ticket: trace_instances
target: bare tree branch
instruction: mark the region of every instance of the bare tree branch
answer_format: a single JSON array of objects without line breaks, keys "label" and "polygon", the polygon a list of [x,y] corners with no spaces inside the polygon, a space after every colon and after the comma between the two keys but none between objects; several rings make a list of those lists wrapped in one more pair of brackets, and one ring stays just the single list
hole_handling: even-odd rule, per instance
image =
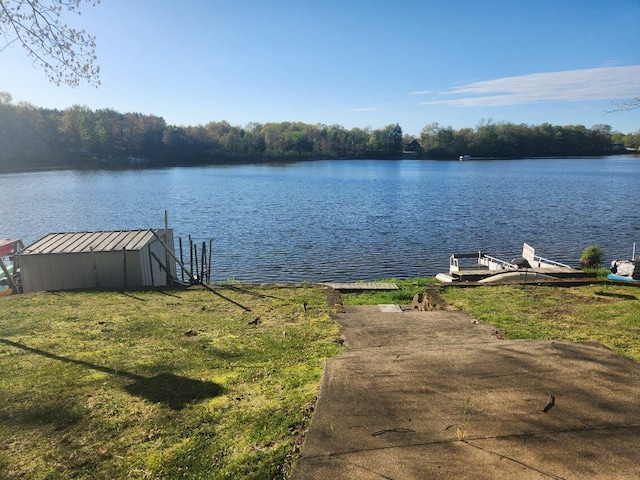
[{"label": "bare tree branch", "polygon": [[33,60],[42,67],[50,81],[58,85],[63,83],[72,86],[78,86],[82,81],[96,86],[100,84],[99,76],[100,68],[94,63],[97,59],[95,52],[96,45],[95,38],[83,30],[77,30],[64,23],[62,18],[64,13],[74,13],[81,16],[81,4],[86,3],[95,6],[102,0],[0,0],[0,39],[5,45],[0,44],[0,52],[14,44],[22,46]]},{"label": "bare tree branch", "polygon": [[621,102],[612,102],[613,108],[611,112],[631,110],[640,108],[640,97],[635,97],[633,99]]}]

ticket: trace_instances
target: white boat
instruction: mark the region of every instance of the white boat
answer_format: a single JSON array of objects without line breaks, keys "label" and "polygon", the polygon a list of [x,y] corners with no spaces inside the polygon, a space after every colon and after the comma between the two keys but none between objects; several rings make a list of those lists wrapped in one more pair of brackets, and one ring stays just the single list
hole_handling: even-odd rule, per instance
[{"label": "white boat", "polygon": [[621,281],[635,283],[640,282],[640,257],[636,257],[636,245],[634,242],[631,260],[615,260],[611,262],[610,269],[611,273],[607,275],[607,279],[615,281]]}]

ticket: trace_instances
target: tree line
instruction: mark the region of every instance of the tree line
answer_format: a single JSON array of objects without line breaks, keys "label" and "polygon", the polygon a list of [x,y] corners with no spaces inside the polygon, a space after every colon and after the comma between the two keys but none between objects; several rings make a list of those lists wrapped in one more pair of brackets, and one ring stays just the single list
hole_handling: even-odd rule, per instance
[{"label": "tree line", "polygon": [[522,124],[482,122],[475,128],[454,129],[433,123],[424,128],[419,137],[403,134],[402,128],[396,123],[379,129],[363,128],[347,129],[339,125],[309,124],[299,122],[251,123],[242,128],[223,121],[194,126],[169,126],[162,117],[137,113],[120,113],[111,109],[92,110],[84,106],[75,106],[62,110],[41,108],[25,103],[13,104],[10,94],[0,94],[0,172],[60,168],[117,168],[135,165],[154,166],[198,165],[219,163],[322,159],[393,159],[408,156],[427,159],[451,159],[463,154],[474,156],[511,158],[561,155],[600,155],[610,152],[614,144],[636,149],[640,143],[640,132],[625,135],[611,130],[608,125],[598,125],[588,129],[583,126],[556,126],[548,124],[533,126]]},{"label": "tree line", "polygon": [[506,122],[496,123],[489,121],[482,121],[475,129],[467,128],[456,130],[433,123],[423,128],[420,138],[420,146],[424,155],[428,158],[452,158],[460,153],[476,157],[518,158],[560,156],[584,156],[601,155],[617,151],[625,151],[629,149],[637,149],[640,144],[640,130],[634,134],[623,134],[619,132],[613,132],[611,126],[602,124],[587,128],[582,125],[557,126],[546,123],[539,125],[515,124]]}]

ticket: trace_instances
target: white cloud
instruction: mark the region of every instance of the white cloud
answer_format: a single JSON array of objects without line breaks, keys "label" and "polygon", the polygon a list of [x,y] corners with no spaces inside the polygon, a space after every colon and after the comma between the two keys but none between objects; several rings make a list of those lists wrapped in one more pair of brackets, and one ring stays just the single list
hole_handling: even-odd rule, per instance
[{"label": "white cloud", "polygon": [[375,111],[379,110],[376,108],[358,108],[353,110],[356,112],[362,112]]},{"label": "white cloud", "polygon": [[558,72],[539,73],[471,83],[438,93],[441,95],[454,95],[460,98],[422,102],[423,105],[443,104],[455,106],[498,106],[547,102],[567,102],[628,99],[640,96],[640,65],[620,67],[608,67]]}]

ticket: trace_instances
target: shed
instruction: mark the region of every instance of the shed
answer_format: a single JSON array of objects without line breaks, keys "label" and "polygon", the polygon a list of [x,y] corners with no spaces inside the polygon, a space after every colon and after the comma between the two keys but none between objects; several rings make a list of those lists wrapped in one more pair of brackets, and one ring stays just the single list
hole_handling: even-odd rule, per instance
[{"label": "shed", "polygon": [[[167,286],[167,269],[171,278],[176,278],[173,231],[158,230],[148,229],[143,230],[55,233],[49,234],[24,249],[19,256],[23,292],[48,291],[99,288],[123,288]],[[165,245],[172,250],[169,254]]]}]

